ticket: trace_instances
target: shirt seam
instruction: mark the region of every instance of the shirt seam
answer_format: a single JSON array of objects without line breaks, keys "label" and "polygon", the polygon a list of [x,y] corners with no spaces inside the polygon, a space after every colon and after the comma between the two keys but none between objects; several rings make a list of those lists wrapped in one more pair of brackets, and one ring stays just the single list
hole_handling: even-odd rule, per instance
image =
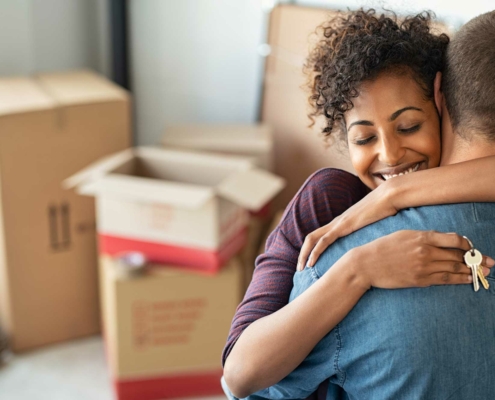
[{"label": "shirt seam", "polygon": [[346,376],[345,372],[343,371],[339,368],[339,364],[340,352],[342,348],[342,341],[340,331],[340,324],[337,324],[334,329],[337,341],[337,347],[334,359],[334,368],[340,375],[339,381],[339,385],[343,388],[344,384],[345,384]]}]

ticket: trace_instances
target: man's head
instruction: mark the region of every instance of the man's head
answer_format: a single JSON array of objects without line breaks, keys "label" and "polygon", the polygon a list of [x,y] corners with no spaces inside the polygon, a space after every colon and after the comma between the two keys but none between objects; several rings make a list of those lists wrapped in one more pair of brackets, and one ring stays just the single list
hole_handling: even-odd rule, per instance
[{"label": "man's head", "polygon": [[[445,102],[444,114],[446,110],[448,115],[443,118],[445,126],[443,139],[445,143],[444,152],[456,151],[456,147],[465,147],[466,143],[482,142],[495,145],[495,14],[495,10],[481,15],[469,21],[455,34],[447,49],[447,63],[442,80],[442,90]],[[445,154],[445,158],[449,159],[449,154]]]}]

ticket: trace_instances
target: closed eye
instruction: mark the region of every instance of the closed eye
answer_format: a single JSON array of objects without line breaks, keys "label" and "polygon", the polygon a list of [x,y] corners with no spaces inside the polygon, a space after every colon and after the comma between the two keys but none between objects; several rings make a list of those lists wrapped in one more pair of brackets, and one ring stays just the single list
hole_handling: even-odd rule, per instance
[{"label": "closed eye", "polygon": [[401,129],[399,129],[399,132],[404,133],[412,133],[416,132],[421,128],[421,124],[417,124],[419,125],[415,125],[409,128]]},{"label": "closed eye", "polygon": [[371,142],[375,137],[376,136],[370,136],[370,137],[363,139],[355,139],[353,142],[354,144],[359,145],[365,145]]}]

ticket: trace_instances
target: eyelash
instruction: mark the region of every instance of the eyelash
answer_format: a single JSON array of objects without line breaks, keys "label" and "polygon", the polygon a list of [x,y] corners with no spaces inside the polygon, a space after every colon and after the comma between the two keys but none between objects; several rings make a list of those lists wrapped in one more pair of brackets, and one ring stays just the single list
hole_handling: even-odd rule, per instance
[{"label": "eyelash", "polygon": [[[418,124],[414,126],[406,129],[399,129],[400,134],[401,133],[408,134],[417,132],[421,127],[421,124]],[[371,136],[365,139],[361,139],[355,140],[354,144],[359,145],[365,145],[371,142],[375,137],[376,136]]]},{"label": "eyelash", "polygon": [[357,145],[365,145],[372,141],[375,137],[376,136],[372,136],[365,139],[359,139],[354,142]]},{"label": "eyelash", "polygon": [[412,133],[416,132],[421,128],[421,124],[418,124],[416,125],[406,129],[399,129],[399,132],[404,133]]}]

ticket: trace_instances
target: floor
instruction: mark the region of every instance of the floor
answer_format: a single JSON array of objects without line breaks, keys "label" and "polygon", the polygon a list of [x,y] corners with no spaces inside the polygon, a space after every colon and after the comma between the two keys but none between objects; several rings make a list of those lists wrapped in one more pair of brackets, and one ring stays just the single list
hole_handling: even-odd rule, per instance
[{"label": "floor", "polygon": [[[104,359],[103,344],[100,336],[58,345],[20,355],[10,357],[0,368],[0,398],[8,400],[114,400],[108,373]],[[196,398],[187,400],[226,400],[223,396]]]}]

